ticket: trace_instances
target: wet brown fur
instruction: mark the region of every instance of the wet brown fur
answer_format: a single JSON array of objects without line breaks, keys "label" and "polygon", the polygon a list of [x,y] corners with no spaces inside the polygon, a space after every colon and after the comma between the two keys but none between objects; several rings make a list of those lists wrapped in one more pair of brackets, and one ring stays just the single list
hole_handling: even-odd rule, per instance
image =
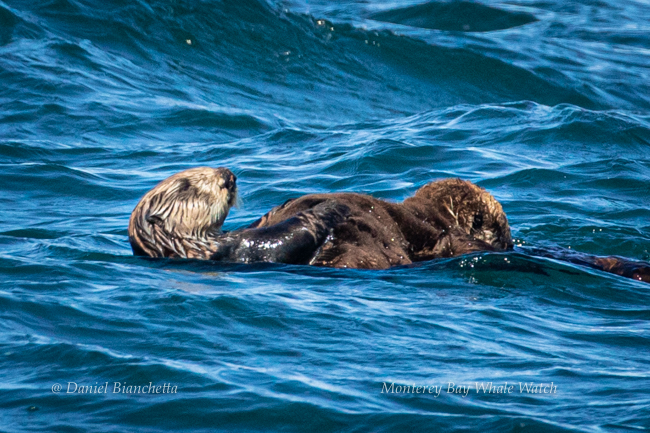
[{"label": "wet brown fur", "polygon": [[380,269],[436,258],[457,256],[474,251],[492,251],[512,248],[512,242],[506,217],[500,204],[485,190],[469,182],[458,179],[447,179],[428,184],[418,190],[414,196],[406,199],[403,203],[392,203],[365,195],[349,193],[321,194],[307,195],[275,208],[249,227],[254,228],[271,226],[327,200],[332,200],[347,206],[350,210],[350,216],[334,228],[332,235],[311,260],[310,264],[322,266],[351,268]]}]

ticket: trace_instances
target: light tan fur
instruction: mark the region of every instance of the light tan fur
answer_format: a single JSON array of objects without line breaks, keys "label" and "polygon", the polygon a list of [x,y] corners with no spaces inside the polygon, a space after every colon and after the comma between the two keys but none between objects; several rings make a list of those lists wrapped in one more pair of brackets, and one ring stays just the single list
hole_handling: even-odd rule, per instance
[{"label": "light tan fur", "polygon": [[180,172],[162,181],[142,198],[132,213],[129,224],[129,236],[135,252],[138,247],[147,255],[154,257],[190,257],[203,258],[206,253],[199,251],[202,245],[209,241],[210,236],[219,232],[230,209],[237,202],[236,178],[227,168],[197,167]]}]

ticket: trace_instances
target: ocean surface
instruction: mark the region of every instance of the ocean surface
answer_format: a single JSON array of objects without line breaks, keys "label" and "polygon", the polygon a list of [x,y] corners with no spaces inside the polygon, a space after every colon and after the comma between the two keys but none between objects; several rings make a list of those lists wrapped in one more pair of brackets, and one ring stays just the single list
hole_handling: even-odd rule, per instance
[{"label": "ocean surface", "polygon": [[[557,248],[643,260],[650,258],[650,2],[642,0],[516,0],[419,4],[406,0],[224,0],[0,0],[0,432],[269,432],[404,432],[427,431],[571,432],[633,432],[650,430],[650,285],[552,259],[532,257],[525,248]],[[470,180],[489,190],[504,205],[518,246],[510,253],[484,253],[381,271],[340,270],[272,264],[246,265],[133,258],[127,237],[128,217],[141,196],[166,176],[193,166],[228,166],[237,176],[242,205],[232,210],[224,229],[242,228],[287,199],[318,192],[359,192],[399,202],[430,181],[453,176]]]}]

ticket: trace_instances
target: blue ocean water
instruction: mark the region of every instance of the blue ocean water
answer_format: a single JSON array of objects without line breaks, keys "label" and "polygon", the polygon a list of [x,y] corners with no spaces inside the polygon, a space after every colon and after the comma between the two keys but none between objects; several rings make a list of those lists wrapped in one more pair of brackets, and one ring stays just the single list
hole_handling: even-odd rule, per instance
[{"label": "blue ocean water", "polygon": [[[642,0],[523,0],[416,4],[405,0],[345,1],[187,0],[0,0],[0,430],[9,432],[238,431],[566,431],[597,432],[650,430],[650,285],[555,260],[525,255],[526,246],[561,248],[647,260],[650,256],[650,3]],[[230,213],[225,229],[246,226],[275,205],[307,193],[355,191],[398,202],[432,179],[457,176],[479,183],[503,204],[520,249],[510,253],[487,253],[382,271],[338,270],[286,265],[232,265],[193,261],[153,260],[133,257],[127,239],[128,216],[141,196],[162,179],[187,167],[227,166],[237,174],[243,205]]]}]

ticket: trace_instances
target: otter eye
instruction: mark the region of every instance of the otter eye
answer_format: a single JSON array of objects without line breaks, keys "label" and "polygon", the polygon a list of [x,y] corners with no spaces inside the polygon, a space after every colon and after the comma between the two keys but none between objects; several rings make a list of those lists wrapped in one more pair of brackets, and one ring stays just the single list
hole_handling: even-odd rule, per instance
[{"label": "otter eye", "polygon": [[474,217],[472,228],[475,230],[479,230],[483,225],[483,215],[479,213],[480,214],[476,214]]}]

